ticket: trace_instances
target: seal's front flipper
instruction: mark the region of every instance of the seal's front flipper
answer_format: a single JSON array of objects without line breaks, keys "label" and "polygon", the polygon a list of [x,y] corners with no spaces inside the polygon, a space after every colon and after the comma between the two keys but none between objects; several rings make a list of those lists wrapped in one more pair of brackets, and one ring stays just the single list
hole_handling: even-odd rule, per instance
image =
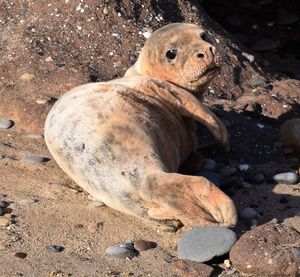
[{"label": "seal's front flipper", "polygon": [[180,220],[184,225],[191,226],[220,226],[231,227],[235,225],[237,220],[236,210],[232,200],[208,180],[202,177],[194,176],[189,176],[173,173],[158,172],[149,175],[145,181],[143,193],[149,203],[153,203],[154,205],[149,206],[148,213],[149,216],[156,219],[174,219]]}]

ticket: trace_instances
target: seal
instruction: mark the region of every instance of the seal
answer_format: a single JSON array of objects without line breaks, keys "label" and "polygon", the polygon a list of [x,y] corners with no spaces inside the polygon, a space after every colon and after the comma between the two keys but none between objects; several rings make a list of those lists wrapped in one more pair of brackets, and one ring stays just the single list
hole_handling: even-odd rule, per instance
[{"label": "seal", "polygon": [[155,31],[146,42],[136,63],[126,72],[124,77],[113,81],[86,84],[75,88],[68,92],[59,99],[48,114],[45,125],[45,140],[50,152],[60,167],[79,185],[95,198],[104,202],[107,206],[124,213],[147,220],[163,223],[178,221],[187,226],[234,226],[237,219],[235,206],[230,198],[210,181],[203,177],[179,174],[180,167],[192,160],[201,161],[195,151],[197,140],[195,130],[195,121],[202,123],[210,130],[219,144],[228,150],[228,135],[225,127],[218,117],[199,101],[216,72],[215,49],[205,38],[205,31],[196,25],[181,23],[173,23]]}]

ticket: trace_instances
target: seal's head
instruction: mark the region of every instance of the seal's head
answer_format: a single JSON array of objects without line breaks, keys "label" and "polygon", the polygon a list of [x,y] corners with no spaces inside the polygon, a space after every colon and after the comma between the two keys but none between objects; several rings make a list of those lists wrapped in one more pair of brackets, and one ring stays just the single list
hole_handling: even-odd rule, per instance
[{"label": "seal's head", "polygon": [[206,35],[203,29],[196,25],[184,23],[174,23],[165,26],[155,31],[146,42],[135,65],[128,70],[125,76],[129,76],[138,75],[154,77],[168,81],[190,91],[195,94],[199,94],[203,93],[214,76],[217,68],[215,61],[215,47],[206,40]]}]

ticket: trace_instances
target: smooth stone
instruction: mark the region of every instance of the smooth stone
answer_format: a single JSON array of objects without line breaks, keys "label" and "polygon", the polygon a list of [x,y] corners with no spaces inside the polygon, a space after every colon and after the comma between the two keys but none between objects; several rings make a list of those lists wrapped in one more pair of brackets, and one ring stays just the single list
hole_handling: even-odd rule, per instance
[{"label": "smooth stone", "polygon": [[127,248],[128,247],[122,247],[118,245],[113,245],[115,246],[111,246],[106,249],[106,254],[122,259],[131,258],[138,256],[138,252]]},{"label": "smooth stone", "polygon": [[259,39],[253,43],[252,48],[253,50],[258,51],[269,51],[277,49],[280,45],[280,42],[277,40],[276,40],[265,38],[261,39]]},{"label": "smooth stone", "polygon": [[241,171],[246,171],[251,167],[247,164],[242,164],[238,166],[238,169]]},{"label": "smooth stone", "polygon": [[1,208],[5,208],[9,206],[11,204],[9,202],[2,200],[0,200],[0,206]]},{"label": "smooth stone", "polygon": [[242,209],[239,214],[241,218],[246,219],[250,219],[254,218],[258,216],[258,214],[254,209],[250,207],[245,207],[247,208]]},{"label": "smooth stone", "polygon": [[293,277],[298,276],[300,272],[299,261],[296,260],[293,252],[293,248],[300,243],[300,235],[294,228],[281,224],[272,224],[269,223],[257,226],[243,234],[239,240],[235,243],[230,252],[230,259],[234,268],[244,275],[259,276],[268,276]]},{"label": "smooth stone", "polygon": [[200,228],[201,227],[192,229],[183,235],[179,242],[178,247],[178,259],[185,259],[197,262],[204,262],[208,261],[217,256],[220,256],[229,252],[236,240],[236,234],[232,230],[221,227],[206,227]]},{"label": "smooth stone", "polygon": [[280,173],[273,176],[273,180],[278,183],[281,183],[279,182],[294,184],[298,182],[299,176],[293,172],[286,172],[284,173]]},{"label": "smooth stone", "polygon": [[296,23],[298,20],[299,22],[299,16],[296,14],[294,14],[286,12],[283,12],[279,14],[277,19],[276,21],[278,25],[282,25],[282,26],[286,25],[290,25]]},{"label": "smooth stone", "polygon": [[288,120],[281,125],[279,131],[279,138],[281,143],[286,147],[288,147],[292,149],[300,151],[300,118],[294,118],[289,120]]},{"label": "smooth stone", "polygon": [[48,250],[54,252],[62,252],[65,248],[62,246],[61,246],[50,244],[51,245],[47,245],[46,248]]},{"label": "smooth stone", "polygon": [[205,264],[186,260],[175,260],[177,261],[173,262],[173,266],[174,266],[176,271],[183,277],[210,277],[214,269],[213,267]]},{"label": "smooth stone", "polygon": [[236,173],[237,171],[238,170],[234,167],[226,167],[221,169],[217,172],[223,176],[230,176]]},{"label": "smooth stone", "polygon": [[135,241],[134,242],[134,247],[137,251],[142,252],[140,251],[145,251],[151,249],[153,249],[157,247],[157,243],[150,241],[141,240],[137,240]]},{"label": "smooth stone", "polygon": [[250,176],[248,176],[244,178],[246,182],[253,184],[260,184],[264,182],[265,178],[263,174],[259,173],[255,173],[254,175]]},{"label": "smooth stone", "polygon": [[214,172],[205,170],[199,170],[196,175],[199,176],[201,176],[207,179],[211,182],[215,184],[216,186],[220,187],[221,185],[221,180],[220,175]]},{"label": "smooth stone", "polygon": [[22,163],[23,162],[30,163],[42,163],[50,160],[48,159],[50,158],[46,158],[41,156],[28,156],[21,158]]},{"label": "smooth stone", "polygon": [[12,120],[0,119],[0,128],[3,129],[7,129],[11,128],[14,124],[14,122]]},{"label": "smooth stone", "polygon": [[217,165],[216,161],[215,161],[211,159],[204,159],[204,162],[202,166],[201,165],[201,170],[214,171]]},{"label": "smooth stone", "polygon": [[15,255],[15,257],[23,259],[27,257],[27,253],[23,252],[16,252]]}]

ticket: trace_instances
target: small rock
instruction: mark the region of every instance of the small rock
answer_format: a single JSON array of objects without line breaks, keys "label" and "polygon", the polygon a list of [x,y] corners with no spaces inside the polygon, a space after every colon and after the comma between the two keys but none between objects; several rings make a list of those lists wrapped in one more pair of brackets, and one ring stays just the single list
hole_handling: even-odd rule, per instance
[{"label": "small rock", "polygon": [[11,218],[8,218],[4,216],[3,216],[1,217],[0,218],[0,227],[6,227],[10,225],[12,223]]},{"label": "small rock", "polygon": [[256,79],[254,80],[250,80],[250,85],[256,87],[266,87],[268,86],[265,80],[261,79]]},{"label": "small rock", "polygon": [[0,206],[1,208],[5,208],[9,206],[11,204],[9,202],[2,200],[0,200]]},{"label": "small rock", "polygon": [[139,253],[136,251],[129,249],[126,247],[122,247],[118,245],[113,245],[115,246],[111,246],[106,249],[106,254],[122,259],[131,258],[138,256]]},{"label": "small rock", "polygon": [[280,44],[281,43],[277,40],[270,39],[266,38],[262,38],[264,39],[259,39],[255,41],[252,45],[252,49],[256,51],[269,51],[274,50],[278,48],[279,48]]},{"label": "small rock", "polygon": [[257,127],[261,129],[263,129],[265,126],[263,124],[257,123]]},{"label": "small rock", "polygon": [[30,163],[41,163],[49,161],[49,158],[47,158],[40,156],[28,156],[21,158],[22,163],[23,162]]},{"label": "small rock", "polygon": [[27,134],[26,137],[33,139],[43,139],[43,136],[39,134],[31,133],[29,134]]},{"label": "small rock", "polygon": [[276,21],[278,25],[282,25],[282,26],[286,25],[290,25],[296,23],[298,20],[299,22],[299,16],[296,14],[289,13],[284,11],[284,12],[279,13],[278,17]]},{"label": "small rock", "polygon": [[96,208],[105,206],[105,205],[102,201],[98,200],[95,201],[89,203],[89,205],[90,208]]},{"label": "small rock", "polygon": [[273,176],[273,180],[278,183],[282,182],[283,183],[287,183],[294,184],[298,182],[298,175],[293,172],[287,172],[283,173],[280,173]]},{"label": "small rock", "polygon": [[217,165],[216,161],[215,161],[211,159],[204,159],[204,161],[201,167],[201,170],[214,171]]},{"label": "small rock", "polygon": [[150,241],[141,240],[138,240],[134,241],[134,247],[137,251],[142,252],[140,251],[144,251],[155,248],[157,247],[157,243]]},{"label": "small rock", "polygon": [[82,224],[76,224],[75,223],[74,228],[79,229],[83,228],[85,226]]},{"label": "small rock", "polygon": [[202,263],[199,263],[187,260],[176,260],[173,264],[175,268],[175,270],[181,275],[179,276],[188,277],[210,277],[214,269],[213,267]]},{"label": "small rock", "polygon": [[224,260],[224,267],[226,268],[230,268],[231,267],[231,263],[229,259],[225,259],[227,260]]},{"label": "small rock", "polygon": [[24,205],[28,205],[33,204],[39,201],[35,198],[29,197],[27,198],[21,199],[19,202],[19,204]]},{"label": "small rock", "polygon": [[27,253],[23,252],[16,252],[15,255],[15,257],[23,259],[27,257]]},{"label": "small rock", "polygon": [[248,59],[251,64],[255,59],[256,58],[252,55],[245,52],[242,52],[242,55]]},{"label": "small rock", "polygon": [[250,176],[248,176],[244,178],[246,182],[253,184],[260,184],[264,182],[265,178],[263,174],[259,173],[255,173],[254,175]]},{"label": "small rock", "polygon": [[237,169],[234,167],[226,167],[221,169],[217,172],[219,173],[223,176],[230,176],[237,172]]},{"label": "small rock", "polygon": [[54,252],[62,252],[65,248],[62,246],[55,245],[49,244],[51,245],[47,245],[46,248],[48,250]]},{"label": "small rock", "polygon": [[238,169],[241,171],[246,171],[251,167],[247,164],[242,164],[238,166]]},{"label": "small rock", "polygon": [[248,207],[244,208],[242,211],[241,209],[240,216],[241,218],[246,219],[250,219],[254,218],[258,216],[258,214],[254,209],[250,207]]},{"label": "small rock", "polygon": [[185,259],[197,262],[203,262],[211,260],[214,256],[220,256],[229,252],[230,248],[232,247],[236,240],[236,234],[231,230],[221,227],[206,227],[200,228],[201,227],[192,229],[183,235],[178,245],[178,259]]},{"label": "small rock", "polygon": [[220,175],[214,172],[205,170],[200,170],[197,172],[197,176],[201,176],[204,177],[214,184],[219,187],[221,186],[221,180]]},{"label": "small rock", "polygon": [[35,75],[30,73],[23,73],[25,74],[21,75],[20,80],[25,81],[32,81],[30,80],[34,79]]},{"label": "small rock", "polygon": [[294,228],[281,224],[272,224],[268,223],[253,228],[242,235],[232,248],[230,252],[230,259],[234,267],[240,272],[246,275],[263,276],[279,276],[283,277],[286,276],[293,277],[297,276],[300,272],[299,262],[295,258],[293,251],[293,247],[300,247],[300,235]]},{"label": "small rock", "polygon": [[137,250],[134,248],[134,246],[133,242],[129,241],[131,242],[126,242],[119,245],[121,247],[127,248],[128,249],[132,251],[133,251]]},{"label": "small rock", "polygon": [[48,103],[48,99],[36,99],[36,103],[40,105],[47,104]]},{"label": "small rock", "polygon": [[0,128],[3,129],[7,129],[11,128],[14,124],[14,122],[12,120],[0,119]]},{"label": "small rock", "polygon": [[300,151],[300,118],[295,118],[288,120],[284,123],[281,126],[279,132],[279,137],[280,141],[284,146],[292,148],[292,149]]}]

